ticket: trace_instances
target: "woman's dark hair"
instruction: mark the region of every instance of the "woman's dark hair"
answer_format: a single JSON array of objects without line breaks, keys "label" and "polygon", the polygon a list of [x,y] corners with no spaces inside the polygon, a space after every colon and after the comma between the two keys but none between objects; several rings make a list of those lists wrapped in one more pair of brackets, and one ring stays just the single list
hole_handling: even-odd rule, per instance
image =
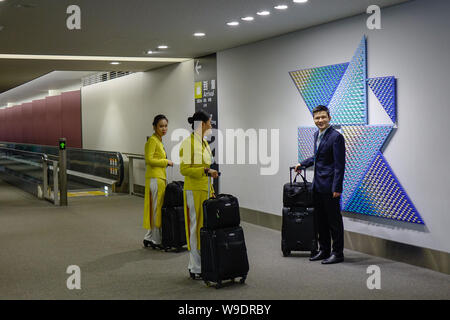
[{"label": "woman's dark hair", "polygon": [[153,121],[153,126],[158,126],[156,125],[160,122],[159,121],[164,119],[165,120],[168,122],[168,120],[166,116],[162,114],[160,114],[156,116],[155,117]]},{"label": "woman's dark hair", "polygon": [[200,111],[195,112],[193,116],[188,118],[188,124],[189,122],[192,126],[192,129],[194,129],[194,123],[197,121],[207,122],[211,117],[211,115],[203,110],[198,110]]}]

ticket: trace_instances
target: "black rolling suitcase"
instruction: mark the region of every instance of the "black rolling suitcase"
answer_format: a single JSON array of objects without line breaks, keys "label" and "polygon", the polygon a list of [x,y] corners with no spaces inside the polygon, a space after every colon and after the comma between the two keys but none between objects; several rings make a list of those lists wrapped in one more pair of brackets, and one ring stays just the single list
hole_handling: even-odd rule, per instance
[{"label": "black rolling suitcase", "polygon": [[244,284],[249,270],[249,266],[243,230],[240,226],[234,227],[211,230],[204,228],[200,229],[201,247],[201,258],[202,278],[208,287],[212,281],[216,283],[216,288],[221,288],[223,280],[231,280],[234,282],[235,278],[240,278],[240,284]]},{"label": "black rolling suitcase", "polygon": [[[311,251],[311,256],[316,253],[317,248],[316,221],[314,215],[314,206],[312,190],[312,184],[306,181],[306,169],[304,175],[298,174],[292,182],[292,171],[294,167],[290,169],[290,182],[284,185],[283,196],[282,223],[282,236],[281,247],[284,257],[289,256],[292,251]],[[296,182],[296,178],[300,175],[304,182]]]},{"label": "black rolling suitcase", "polygon": [[293,208],[283,207],[282,216],[282,251],[284,256],[289,256],[292,251],[311,251],[312,256],[316,251],[317,244],[315,234],[313,208],[301,208],[303,207]]},{"label": "black rolling suitcase", "polygon": [[172,248],[175,248],[176,252],[179,252],[183,246],[187,244],[186,240],[185,221],[183,199],[183,189],[184,181],[175,181],[168,184],[165,191],[164,201],[162,209],[162,246],[166,252]]},{"label": "black rolling suitcase", "polygon": [[234,282],[235,278],[241,278],[239,283],[244,284],[249,270],[249,265],[243,229],[239,226],[240,222],[240,216],[238,199],[232,195],[219,194],[215,199],[211,198],[204,201],[203,208],[204,224],[200,231],[202,279],[208,287],[212,281],[216,283],[215,288],[221,288],[223,280],[230,280]]}]

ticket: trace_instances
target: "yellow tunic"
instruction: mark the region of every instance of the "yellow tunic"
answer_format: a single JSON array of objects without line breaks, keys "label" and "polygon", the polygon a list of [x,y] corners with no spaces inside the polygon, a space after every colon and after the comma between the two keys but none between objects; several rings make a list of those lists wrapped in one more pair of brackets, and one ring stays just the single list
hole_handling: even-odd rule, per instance
[{"label": "yellow tunic", "polygon": [[[161,228],[161,210],[163,203],[166,184],[166,169],[168,162],[162,141],[160,139],[155,133],[148,140],[145,146],[145,161],[146,165],[145,184],[144,216],[143,223],[143,227],[150,230],[152,227]],[[153,178],[157,179],[158,189],[156,221],[153,220],[152,204],[150,186],[150,180]]]},{"label": "yellow tunic", "polygon": [[[188,249],[190,250],[190,236],[189,215],[186,198],[186,190],[192,190],[194,200],[197,224],[197,246],[200,251],[200,229],[203,225],[203,202],[208,199],[208,177],[205,173],[205,168],[210,168],[212,160],[212,154],[208,142],[196,133],[193,133],[182,142],[180,149],[180,172],[185,177],[184,184],[184,203],[185,225]],[[212,184],[210,187],[211,196],[214,192]]]}]

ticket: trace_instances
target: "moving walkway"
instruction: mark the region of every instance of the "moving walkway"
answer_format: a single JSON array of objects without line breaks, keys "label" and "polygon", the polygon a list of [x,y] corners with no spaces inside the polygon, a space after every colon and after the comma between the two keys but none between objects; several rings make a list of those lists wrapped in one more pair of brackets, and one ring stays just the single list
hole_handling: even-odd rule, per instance
[{"label": "moving walkway", "polygon": [[[59,147],[4,142],[0,142],[0,178],[36,196],[41,199],[45,199],[59,205],[62,192],[73,194],[77,192],[88,192],[103,191],[107,193],[119,192],[123,189],[125,172],[123,158],[121,152],[115,152],[70,148],[66,148],[66,164],[62,167]],[[59,170],[65,166],[66,170]],[[63,180],[65,174],[67,178]]]}]

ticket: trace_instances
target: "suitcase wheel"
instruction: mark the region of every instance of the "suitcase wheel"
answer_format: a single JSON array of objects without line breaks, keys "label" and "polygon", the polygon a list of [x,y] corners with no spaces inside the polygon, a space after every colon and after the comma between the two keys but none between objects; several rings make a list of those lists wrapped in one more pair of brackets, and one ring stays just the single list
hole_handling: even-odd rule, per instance
[{"label": "suitcase wheel", "polygon": [[286,257],[290,255],[291,253],[291,251],[289,250],[283,250],[283,256]]},{"label": "suitcase wheel", "polygon": [[291,250],[288,249],[284,240],[283,240],[281,244],[281,247],[284,258],[285,257],[289,256],[291,254]]},{"label": "suitcase wheel", "polygon": [[246,278],[246,276],[244,276],[240,279],[239,283],[240,281],[240,284],[245,284]]},{"label": "suitcase wheel", "polygon": [[212,284],[208,281],[204,281],[205,285],[208,287],[212,286],[210,285]]},{"label": "suitcase wheel", "polygon": [[220,281],[218,281],[215,286],[216,289],[220,289],[222,286],[222,282]]}]

